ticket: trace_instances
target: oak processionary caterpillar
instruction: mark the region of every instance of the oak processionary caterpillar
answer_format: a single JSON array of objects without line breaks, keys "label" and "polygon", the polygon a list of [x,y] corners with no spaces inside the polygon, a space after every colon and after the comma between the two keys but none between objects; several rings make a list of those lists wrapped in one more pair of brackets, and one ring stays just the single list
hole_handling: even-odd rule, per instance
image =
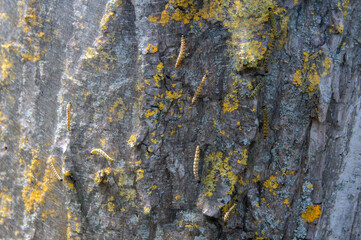
[{"label": "oak processionary caterpillar", "polygon": [[105,153],[103,150],[99,149],[93,149],[91,152],[92,155],[96,153],[100,154],[102,156],[107,160],[112,162],[115,161],[115,160]]},{"label": "oak processionary caterpillar", "polygon": [[177,68],[180,64],[183,58],[185,51],[185,39],[183,35],[182,36],[181,41],[181,45],[179,54],[175,65],[175,68]]},{"label": "oak processionary caterpillar", "polygon": [[264,69],[265,73],[268,73],[269,70],[268,67],[270,56],[273,51],[275,44],[275,38],[276,40],[279,36],[277,33],[277,29],[275,17],[271,8],[268,8],[270,21],[271,21],[272,28],[271,29],[271,33],[269,41],[267,45],[267,49],[265,54],[264,65]]},{"label": "oak processionary caterpillar", "polygon": [[267,108],[265,105],[263,108],[264,121],[263,126],[264,129],[263,134],[264,141],[267,138],[268,134],[269,123],[269,119],[268,115]]},{"label": "oak processionary caterpillar", "polygon": [[251,93],[249,96],[249,98],[254,98],[255,96],[258,92],[264,85],[265,84],[264,79],[263,77],[259,83]]},{"label": "oak processionary caterpillar", "polygon": [[230,209],[225,213],[224,218],[224,222],[227,226],[227,224],[230,214],[236,206],[237,204],[238,203],[234,203]]},{"label": "oak processionary caterpillar", "polygon": [[269,41],[267,45],[267,49],[265,54],[264,65],[264,69],[265,73],[268,73],[269,70],[268,67],[270,56],[274,48],[275,44],[275,37],[273,33],[272,33],[270,37]]},{"label": "oak processionary caterpillar", "polygon": [[193,97],[192,102],[192,106],[195,103],[202,90],[204,85],[207,78],[207,75],[205,74],[200,84]]},{"label": "oak processionary caterpillar", "polygon": [[193,166],[193,170],[194,176],[197,182],[199,182],[198,168],[199,160],[200,151],[200,147],[199,144],[196,148],[194,160]]},{"label": "oak processionary caterpillar", "polygon": [[51,168],[54,174],[55,176],[56,174],[56,176],[59,181],[63,181],[63,180],[57,172],[52,162],[51,158],[49,159]]},{"label": "oak processionary caterpillar", "polygon": [[271,30],[274,35],[275,38],[279,38],[279,35],[277,33],[277,29],[275,17],[273,12],[271,8],[268,8],[269,12],[269,16],[271,21],[272,28]]},{"label": "oak processionary caterpillar", "polygon": [[70,110],[71,106],[71,103],[68,103],[67,108],[67,130],[70,131],[70,126],[71,114]]}]

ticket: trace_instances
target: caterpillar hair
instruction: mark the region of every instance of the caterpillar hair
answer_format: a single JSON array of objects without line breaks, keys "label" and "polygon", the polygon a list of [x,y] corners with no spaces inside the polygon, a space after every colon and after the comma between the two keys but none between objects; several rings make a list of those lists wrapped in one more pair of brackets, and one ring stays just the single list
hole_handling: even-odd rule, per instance
[{"label": "caterpillar hair", "polygon": [[70,110],[71,106],[71,103],[68,103],[67,108],[67,130],[70,131],[70,126],[71,114]]},{"label": "caterpillar hair", "polygon": [[230,214],[236,206],[237,204],[238,203],[234,203],[229,210],[225,213],[224,218],[224,222],[226,226],[230,215]]},{"label": "caterpillar hair", "polygon": [[57,178],[59,181],[63,181],[63,180],[57,172],[53,164],[51,158],[50,161],[50,165],[52,170],[54,174]]},{"label": "caterpillar hair", "polygon": [[199,144],[196,148],[194,160],[193,166],[193,170],[194,176],[197,182],[199,182],[198,168],[199,160],[200,151],[200,147]]},{"label": "caterpillar hair", "polygon": [[115,161],[115,160],[105,153],[103,150],[99,149],[93,149],[91,152],[91,154],[95,154],[95,153],[99,154],[105,158],[107,160],[112,162]]},{"label": "caterpillar hair", "polygon": [[175,68],[179,68],[178,67],[180,64],[184,56],[185,50],[185,39],[183,35],[182,36],[181,41],[181,45],[179,53],[175,66]]},{"label": "caterpillar hair", "polygon": [[276,39],[280,37],[279,36],[277,32],[277,27],[275,17],[273,12],[271,8],[268,8],[269,13],[269,17],[271,22],[272,27],[271,30],[274,35],[274,36]]},{"label": "caterpillar hair", "polygon": [[205,74],[199,86],[194,95],[192,99],[192,106],[195,103],[202,90],[204,85],[207,78],[207,75]]},{"label": "caterpillar hair", "polygon": [[249,98],[254,98],[255,96],[264,85],[265,84],[264,79],[263,77],[261,80],[255,88],[251,93],[249,96]]},{"label": "caterpillar hair", "polygon": [[265,54],[264,65],[264,72],[267,73],[268,73],[269,69],[268,68],[269,61],[271,53],[272,53],[275,46],[275,37],[273,33],[271,33],[271,35],[267,45],[267,49]]},{"label": "caterpillar hair", "polygon": [[269,120],[267,108],[265,105],[263,108],[264,121],[263,126],[263,136],[264,140],[267,138],[268,134]]}]

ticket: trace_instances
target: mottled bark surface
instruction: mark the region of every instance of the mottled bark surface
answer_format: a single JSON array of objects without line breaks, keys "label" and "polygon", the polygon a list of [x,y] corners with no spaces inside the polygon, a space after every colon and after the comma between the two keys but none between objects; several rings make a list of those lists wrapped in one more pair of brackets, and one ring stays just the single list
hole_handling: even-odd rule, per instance
[{"label": "mottled bark surface", "polygon": [[[163,0],[159,1],[143,0],[71,0],[57,1],[23,0],[19,1],[5,0],[0,3],[0,228],[0,239],[350,239],[361,239],[361,177],[361,103],[360,99],[361,31],[361,2],[357,0],[303,1],[248,0],[238,1]],[[197,144],[200,148],[199,175],[201,181],[197,182],[193,174],[193,161]],[[179,67],[175,68],[182,34],[186,41],[185,55]],[[205,73],[208,79],[194,105],[190,103]],[[108,161],[100,155],[89,153],[96,148],[102,149],[116,161]],[[67,104],[71,102],[70,131],[67,130]],[[253,98],[248,97],[262,80],[265,84]],[[266,127],[263,106],[268,114],[268,136],[263,135]],[[270,11],[275,15],[276,31],[271,26]],[[51,164],[64,180],[58,181]],[[269,73],[263,70],[268,61]],[[270,45],[274,39],[275,46],[272,52]],[[228,214],[228,224],[223,220]]]}]

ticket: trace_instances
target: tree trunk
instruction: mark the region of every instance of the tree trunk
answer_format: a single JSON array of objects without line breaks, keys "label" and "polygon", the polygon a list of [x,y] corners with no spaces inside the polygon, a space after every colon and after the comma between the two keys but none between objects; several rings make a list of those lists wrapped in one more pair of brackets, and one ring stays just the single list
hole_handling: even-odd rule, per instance
[{"label": "tree trunk", "polygon": [[[276,0],[185,0],[154,1],[148,0],[47,1],[33,0],[5,0],[0,5],[0,92],[0,239],[360,239],[361,229],[361,164],[361,111],[360,106],[361,2],[357,0],[324,1]],[[195,153],[199,145],[199,158]],[[186,45],[181,47],[181,38]],[[177,57],[184,50],[183,57]]]}]

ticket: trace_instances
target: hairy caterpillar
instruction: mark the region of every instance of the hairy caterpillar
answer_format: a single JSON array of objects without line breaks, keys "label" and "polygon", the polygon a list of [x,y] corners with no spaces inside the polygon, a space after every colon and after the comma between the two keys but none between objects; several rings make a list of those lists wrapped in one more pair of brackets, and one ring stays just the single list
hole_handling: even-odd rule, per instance
[{"label": "hairy caterpillar", "polygon": [[51,158],[50,161],[50,165],[52,170],[54,174],[55,176],[56,174],[56,176],[59,181],[63,181],[63,180],[57,172],[53,164]]},{"label": "hairy caterpillar", "polygon": [[192,99],[192,106],[195,103],[202,90],[204,85],[207,78],[207,75],[205,74],[199,86],[194,95]]},{"label": "hairy caterpillar", "polygon": [[265,73],[268,73],[269,70],[268,67],[270,56],[275,46],[275,37],[273,33],[272,33],[269,40],[267,45],[267,49],[265,54],[264,65],[264,69]]},{"label": "hairy caterpillar", "polygon": [[175,66],[176,69],[180,64],[183,58],[185,51],[185,39],[183,35],[182,36],[181,41],[181,45],[179,53]]},{"label": "hairy caterpillar", "polygon": [[199,144],[196,148],[194,160],[193,167],[193,171],[196,181],[199,182],[198,167],[199,159],[200,151],[200,147]]},{"label": "hairy caterpillar", "polygon": [[91,152],[91,154],[97,153],[104,157],[105,159],[112,162],[115,161],[115,160],[105,153],[103,150],[99,149],[93,149]]},{"label": "hairy caterpillar", "polygon": [[271,29],[273,34],[275,38],[279,38],[279,35],[277,33],[277,29],[275,17],[273,12],[271,8],[268,8],[269,12],[269,16],[271,21],[272,29]]},{"label": "hairy caterpillar", "polygon": [[71,114],[70,110],[71,106],[71,103],[68,103],[67,108],[67,130],[70,131],[70,126]]},{"label": "hairy caterpillar", "polygon": [[255,96],[258,92],[264,85],[265,83],[263,77],[259,83],[251,93],[249,96],[249,98],[254,98]]},{"label": "hairy caterpillar", "polygon": [[227,224],[229,216],[230,216],[230,214],[236,206],[237,204],[238,203],[234,203],[230,209],[225,213],[224,218],[224,223]]},{"label": "hairy caterpillar", "polygon": [[263,138],[266,139],[268,134],[269,120],[267,109],[267,108],[265,105],[263,108],[264,121],[263,126],[264,129],[263,134]]}]

